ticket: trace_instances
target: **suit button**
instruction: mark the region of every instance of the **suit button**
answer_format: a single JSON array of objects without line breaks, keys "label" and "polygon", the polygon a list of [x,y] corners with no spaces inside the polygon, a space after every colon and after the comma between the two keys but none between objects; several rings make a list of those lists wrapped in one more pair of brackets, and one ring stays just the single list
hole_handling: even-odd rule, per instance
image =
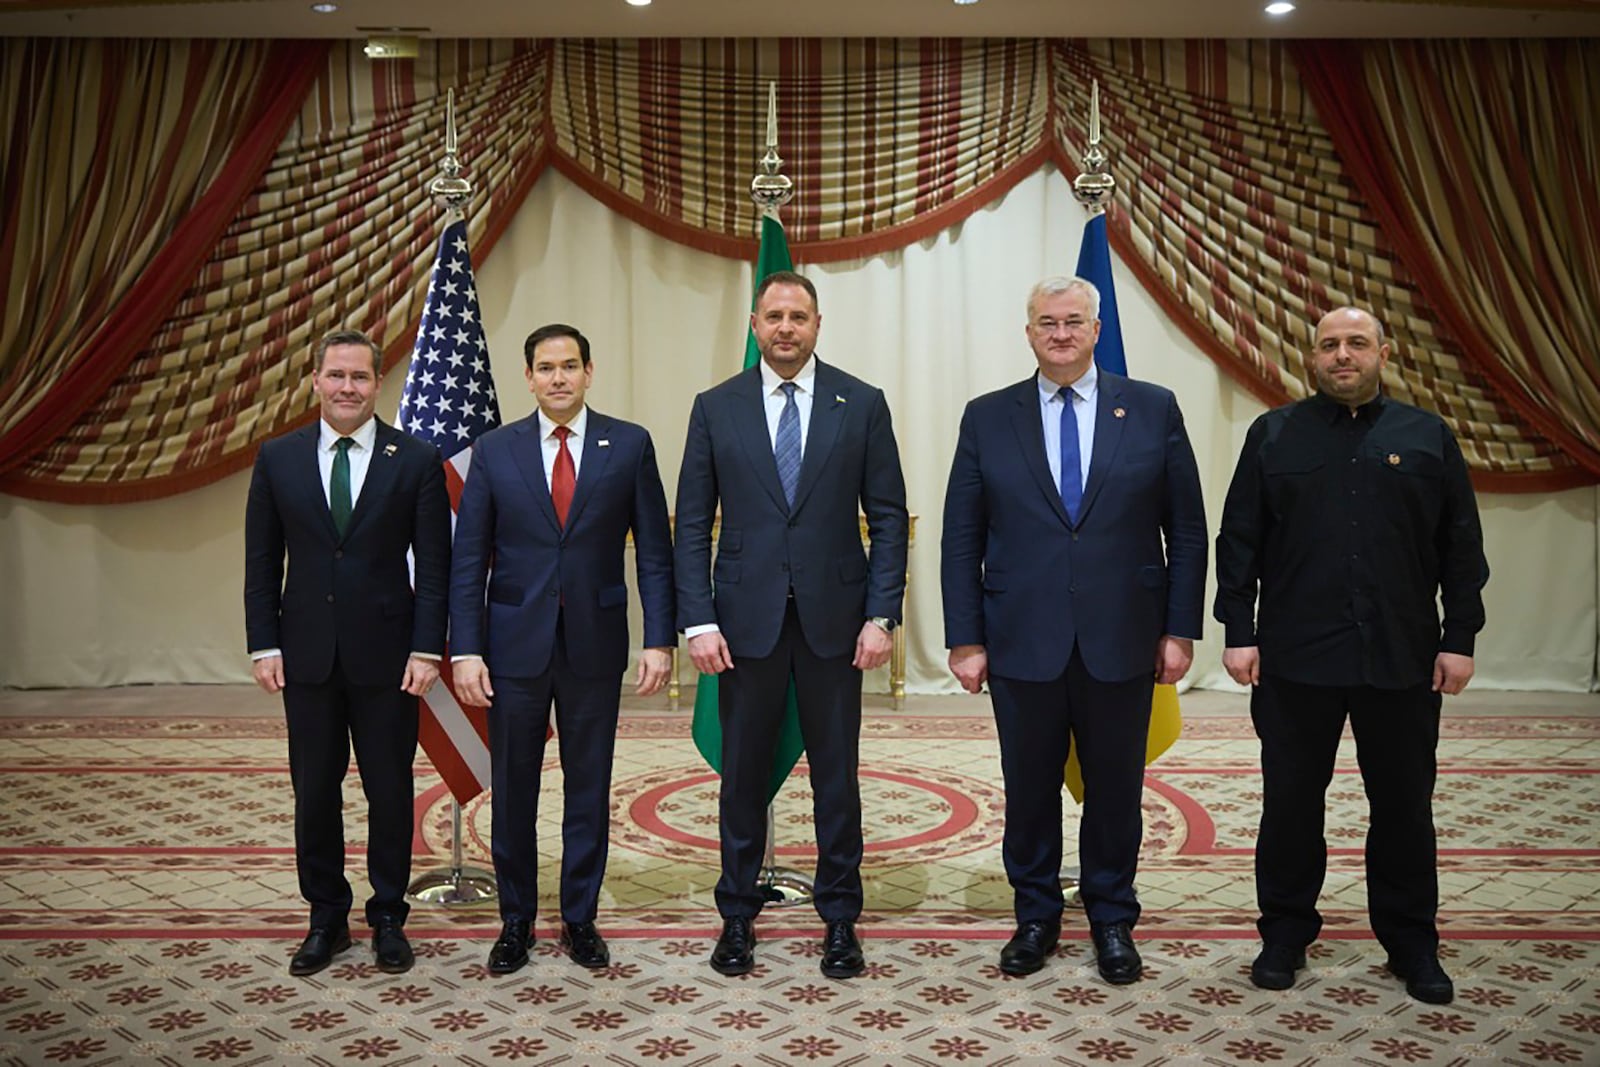
[{"label": "suit button", "polygon": [[1079,539],[1079,535],[1075,530],[1071,536],[1072,542],[1077,542]]},{"label": "suit button", "polygon": [[1074,594],[1076,593],[1076,585],[1072,583],[1069,587],[1069,593]]},{"label": "suit button", "polygon": [[788,572],[790,568],[788,562],[781,563],[781,570],[784,572]]},{"label": "suit button", "polygon": [[554,598],[559,597],[559,590],[552,589],[549,593],[549,597]]},{"label": "suit button", "polygon": [[344,554],[342,549],[337,549],[334,554],[335,560],[342,559]]},{"label": "suit button", "polygon": [[329,603],[333,603],[335,600],[335,595],[331,593],[327,595],[326,600]]}]

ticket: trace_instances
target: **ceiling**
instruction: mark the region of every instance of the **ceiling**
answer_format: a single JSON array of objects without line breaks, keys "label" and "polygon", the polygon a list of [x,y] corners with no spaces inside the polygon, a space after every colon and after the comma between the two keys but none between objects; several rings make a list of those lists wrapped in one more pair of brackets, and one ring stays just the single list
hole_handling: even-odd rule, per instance
[{"label": "ceiling", "polygon": [[1404,4],[1367,0],[1300,0],[1300,9],[1285,17],[1266,16],[1261,0],[982,0],[962,7],[949,0],[813,0],[788,4],[762,0],[656,0],[648,7],[630,7],[622,0],[470,0],[442,5],[435,0],[339,0],[339,11],[324,15],[310,11],[310,0],[162,0],[146,3],[123,0],[0,0],[0,36],[263,37],[360,37],[399,30],[427,37],[670,37],[674,36],[1023,37],[1167,37],[1171,38],[1569,36],[1600,36],[1600,0],[1415,0]]}]

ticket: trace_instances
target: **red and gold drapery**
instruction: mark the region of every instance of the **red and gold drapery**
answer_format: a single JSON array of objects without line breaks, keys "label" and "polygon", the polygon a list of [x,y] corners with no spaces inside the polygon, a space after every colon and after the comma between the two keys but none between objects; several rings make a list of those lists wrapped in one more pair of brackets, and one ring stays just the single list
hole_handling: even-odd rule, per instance
[{"label": "red and gold drapery", "polygon": [[[1319,310],[1345,302],[1371,306],[1395,338],[1389,389],[1450,419],[1484,488],[1540,490],[1600,480],[1600,392],[1594,387],[1596,151],[1592,120],[1572,137],[1572,119],[1597,113],[1595,42],[1302,43],[1258,42],[564,40],[552,42],[431,42],[415,63],[370,65],[349,44],[147,42],[133,47],[137,61],[84,73],[100,43],[6,42],[3,99],[14,135],[5,171],[6,263],[7,316],[0,353],[0,490],[66,501],[117,501],[184,491],[246,465],[259,442],[311,413],[306,362],[310,339],[336,323],[373,330],[394,359],[409,348],[441,215],[426,200],[447,86],[455,86],[478,196],[470,208],[474,257],[481,260],[547,162],[615,210],[672,239],[725,256],[753,257],[756,214],[744,191],[764,143],[766,83],[778,82],[784,153],[800,194],[784,215],[798,261],[853,259],[903,247],[961,220],[1047,161],[1075,174],[1091,79],[1102,82],[1103,131],[1119,183],[1111,233],[1123,259],[1199,347],[1269,404],[1304,395],[1309,331]],[[116,162],[138,145],[149,158],[89,201],[52,199],[102,122],[132,123],[125,101],[140,101],[152,118],[110,132]],[[202,248],[174,237],[204,203],[235,205]],[[173,135],[194,85],[206,93],[207,138]],[[1544,167],[1531,197],[1503,169],[1514,150]],[[177,90],[152,94],[146,71],[181,69]],[[1484,162],[1483,141],[1514,145],[1499,162]],[[116,359],[94,339],[119,323]],[[167,290],[142,285],[156,261]]]}]

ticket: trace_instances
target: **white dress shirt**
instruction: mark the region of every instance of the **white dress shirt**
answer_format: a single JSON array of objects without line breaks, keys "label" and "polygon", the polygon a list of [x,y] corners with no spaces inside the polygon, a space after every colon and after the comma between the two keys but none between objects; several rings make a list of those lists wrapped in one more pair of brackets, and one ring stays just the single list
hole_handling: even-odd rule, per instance
[{"label": "white dress shirt", "polygon": [[[350,487],[352,508],[359,499],[374,451],[376,435],[376,419],[371,417],[349,436],[353,443],[348,452],[350,471]],[[333,462],[337,452],[336,443],[343,437],[323,419],[319,424],[319,438],[317,456],[324,497],[331,507],[331,482]]]},{"label": "white dress shirt", "polygon": [[[548,489],[552,484],[554,466],[559,453],[560,442],[554,431],[559,424],[552,420],[541,409],[537,412],[546,485]],[[575,485],[581,468],[583,447],[587,427],[588,409],[586,403],[567,425],[570,432],[567,443],[573,461]]]}]

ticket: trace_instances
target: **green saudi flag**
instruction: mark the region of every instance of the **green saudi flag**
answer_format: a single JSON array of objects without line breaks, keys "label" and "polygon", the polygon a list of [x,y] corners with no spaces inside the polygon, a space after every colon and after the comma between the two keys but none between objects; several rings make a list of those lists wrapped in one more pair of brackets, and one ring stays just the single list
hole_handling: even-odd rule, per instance
[{"label": "green saudi flag", "polygon": [[[720,724],[717,675],[702,674],[697,687],[692,726],[693,739],[702,756],[713,769],[722,773],[722,733]],[[769,786],[769,801],[775,797],[803,752],[804,746],[799,724],[794,686],[791,680]],[[793,269],[784,229],[780,221],[772,214],[763,214],[760,244],[754,272],[755,286],[774,272]],[[743,366],[747,369],[756,365],[761,358],[754,333],[751,329],[748,334]]]}]

